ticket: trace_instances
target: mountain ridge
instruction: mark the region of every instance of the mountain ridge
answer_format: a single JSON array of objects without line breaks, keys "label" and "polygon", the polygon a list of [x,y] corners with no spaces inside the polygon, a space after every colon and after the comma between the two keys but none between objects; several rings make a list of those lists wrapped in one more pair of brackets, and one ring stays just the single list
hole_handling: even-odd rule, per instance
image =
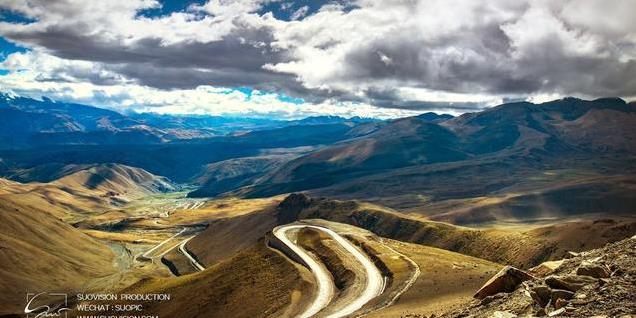
[{"label": "mountain ridge", "polygon": [[44,97],[40,100],[3,93],[0,93],[0,128],[0,146],[22,147],[29,146],[80,144],[159,144],[173,141],[248,133],[254,131],[306,125],[319,125],[375,122],[377,119],[356,117],[346,118],[335,116],[314,116],[296,120],[284,120],[260,118],[195,115],[174,115],[151,113],[133,113],[125,114],[108,109],[93,106],[55,101]]}]

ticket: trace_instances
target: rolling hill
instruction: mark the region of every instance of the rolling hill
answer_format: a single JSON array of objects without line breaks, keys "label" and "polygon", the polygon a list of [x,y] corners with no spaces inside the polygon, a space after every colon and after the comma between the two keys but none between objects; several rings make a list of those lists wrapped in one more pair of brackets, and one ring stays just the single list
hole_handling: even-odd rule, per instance
[{"label": "rolling hill", "polygon": [[392,209],[369,203],[350,200],[344,201],[321,198],[312,198],[302,194],[292,194],[279,204],[277,214],[279,223],[283,224],[302,219],[322,219],[349,224],[366,229],[380,236],[402,241],[431,246],[504,264],[510,264],[520,267],[531,267],[545,261],[566,257],[568,251],[602,247],[606,243],[620,240],[631,236],[636,230],[636,222],[633,218],[619,221],[605,219],[600,221],[574,221],[545,226],[528,226],[520,228],[496,228],[480,229],[458,226],[447,223],[432,221],[425,218],[401,213]]},{"label": "rolling hill", "polygon": [[[551,225],[511,229],[474,229],[413,217],[385,207],[358,201],[344,201],[308,197],[302,194],[291,194],[281,201],[274,201],[248,213],[211,220],[205,230],[187,242],[186,247],[206,269],[200,272],[187,270],[188,262],[179,265],[185,269],[177,279],[145,279],[128,288],[125,292],[170,293],[175,297],[176,304],[161,302],[144,302],[150,313],[162,315],[180,313],[189,316],[223,316],[229,314],[240,316],[289,316],[307,301],[306,295],[311,294],[313,281],[308,270],[280,253],[273,253],[266,243],[273,227],[299,221],[320,222],[336,229],[345,229],[347,239],[365,246],[366,253],[377,256],[376,260],[389,274],[388,289],[393,288],[392,282],[406,274],[394,255],[377,241],[410,257],[422,269],[422,275],[392,306],[370,313],[372,317],[398,316],[404,312],[442,313],[455,306],[459,308],[471,299],[473,292],[506,263],[527,269],[546,260],[554,260],[569,255],[569,251],[587,250],[629,237],[636,231],[636,223],[632,220],[616,221],[607,219],[592,221],[574,221]],[[352,273],[341,269],[337,259],[331,259],[326,262],[339,286],[345,290]],[[326,253],[321,248],[333,243],[320,243],[313,240],[325,240],[314,232],[299,234],[298,241],[314,247],[316,253]],[[363,229],[371,231],[361,241],[356,240],[356,234]],[[168,258],[173,262],[184,256],[176,252]],[[235,201],[238,209],[251,200]],[[246,297],[254,300],[247,304],[237,305]],[[329,256],[320,254],[321,260]],[[195,294],[187,291],[200,290]]]},{"label": "rolling hill", "polygon": [[57,218],[51,210],[59,209],[59,201],[50,202],[44,198],[31,199],[14,192],[20,185],[2,180],[2,190],[0,196],[0,273],[0,288],[6,292],[0,293],[0,315],[24,312],[24,295],[38,291],[46,291],[54,287],[57,292],[72,292],[80,289],[87,281],[109,275],[115,272],[112,262],[115,255],[107,246],[95,240]]},{"label": "rolling hill", "polygon": [[23,183],[2,179],[2,190],[0,194],[0,200],[26,208],[41,209],[45,206],[47,212],[59,219],[70,220],[87,213],[99,212],[121,206],[133,199],[152,194],[176,190],[175,186],[167,179],[153,175],[141,169],[115,164],[105,164],[103,165],[92,165],[80,168],[76,171],[72,170],[66,175],[47,183]]},{"label": "rolling hill", "polygon": [[107,242],[90,237],[70,224],[89,216],[117,208],[133,199],[168,191],[175,191],[175,186],[165,178],[153,175],[141,169],[115,164],[105,164],[70,168],[57,173],[64,176],[46,183],[22,183],[0,178],[0,269],[0,288],[16,292],[0,294],[0,315],[20,313],[24,310],[24,294],[52,290],[70,293],[85,290],[97,290],[112,288],[111,276],[116,284],[121,277],[116,260],[117,255]]}]

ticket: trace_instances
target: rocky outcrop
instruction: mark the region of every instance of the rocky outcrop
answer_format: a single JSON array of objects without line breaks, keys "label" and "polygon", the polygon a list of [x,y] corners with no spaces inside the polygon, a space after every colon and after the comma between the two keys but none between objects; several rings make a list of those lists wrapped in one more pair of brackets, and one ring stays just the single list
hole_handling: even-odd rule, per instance
[{"label": "rocky outcrop", "polygon": [[550,288],[544,285],[538,285],[540,286],[535,286],[531,288],[530,293],[531,296],[534,301],[541,306],[544,307],[549,303],[552,297],[552,292]]},{"label": "rocky outcrop", "polygon": [[528,271],[532,275],[540,277],[544,277],[551,274],[555,271],[563,264],[564,260],[557,260],[555,261],[548,261],[544,262],[539,265],[532,268]]},{"label": "rocky outcrop", "polygon": [[608,268],[604,266],[599,265],[586,261],[581,264],[577,270],[577,275],[590,276],[596,278],[606,278],[610,276],[610,273]]},{"label": "rocky outcrop", "polygon": [[[563,261],[551,271],[547,278],[536,277],[522,282],[514,290],[489,296],[480,301],[474,301],[461,311],[450,313],[442,317],[493,317],[504,313],[512,315],[511,317],[594,317],[629,317],[636,312],[636,301],[634,297],[636,290],[636,237],[609,244],[603,248],[584,252]],[[507,268],[491,280],[501,277],[506,277]],[[491,283],[489,288],[500,285]]]},{"label": "rocky outcrop", "polygon": [[277,210],[277,216],[278,224],[287,224],[298,220],[298,217],[302,210],[310,206],[313,200],[313,199],[302,193],[293,193],[288,196],[278,205]]},{"label": "rocky outcrop", "polygon": [[524,281],[533,279],[534,277],[523,271],[510,266],[506,266],[498,273],[494,276],[481,287],[474,296],[475,298],[480,299],[503,292],[512,292]]},{"label": "rocky outcrop", "polygon": [[564,289],[573,292],[575,292],[582,288],[583,286],[597,282],[595,278],[589,276],[569,275],[564,276],[550,276],[545,279],[545,282],[549,287],[557,289]]}]

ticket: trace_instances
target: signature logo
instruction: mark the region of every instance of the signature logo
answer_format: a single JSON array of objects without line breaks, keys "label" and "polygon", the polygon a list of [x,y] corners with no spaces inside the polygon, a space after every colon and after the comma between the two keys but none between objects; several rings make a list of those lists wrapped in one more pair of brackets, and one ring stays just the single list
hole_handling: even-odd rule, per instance
[{"label": "signature logo", "polygon": [[[27,318],[43,318],[48,317],[67,318],[67,311],[69,311],[67,294],[61,293],[49,293],[43,292],[38,294],[32,293],[27,293],[27,303],[24,309]],[[44,303],[53,304],[58,304],[56,305],[48,305]]]}]

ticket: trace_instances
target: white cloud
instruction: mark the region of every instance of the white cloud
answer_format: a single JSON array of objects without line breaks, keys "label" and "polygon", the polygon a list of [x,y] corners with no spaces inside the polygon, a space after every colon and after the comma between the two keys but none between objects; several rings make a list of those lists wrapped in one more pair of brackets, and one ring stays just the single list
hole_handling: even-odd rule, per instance
[{"label": "white cloud", "polygon": [[7,75],[0,75],[0,90],[14,92],[20,95],[36,98],[43,96],[58,100],[90,104],[112,108],[121,111],[133,110],[139,112],[148,112],[190,114],[201,114],[258,117],[274,117],[284,119],[295,119],[320,115],[336,115],[346,117],[358,116],[363,117],[392,118],[413,115],[420,112],[381,108],[362,103],[342,102],[334,100],[326,100],[320,103],[299,103],[287,101],[278,94],[255,90],[248,94],[237,89],[207,86],[202,85],[192,89],[163,90],[128,82],[124,80],[106,85],[100,85],[75,76],[82,73],[97,74],[107,78],[118,76],[103,69],[103,65],[94,62],[65,60],[37,51],[23,53],[13,53],[4,62],[0,63],[0,68],[10,71]]},{"label": "white cloud", "polygon": [[292,13],[290,17],[292,21],[293,20],[298,20],[306,16],[309,10],[309,7],[307,6],[303,6]]},{"label": "white cloud", "polygon": [[[507,98],[526,98],[540,100],[545,96],[577,95],[583,97],[614,95],[630,98],[636,96],[636,23],[631,14],[636,10],[636,1],[566,0],[477,1],[471,0],[357,0],[350,6],[331,4],[309,14],[309,6],[298,7],[289,21],[277,20],[272,13],[261,13],[262,6],[276,0],[215,0],[164,16],[151,18],[138,15],[141,10],[156,8],[161,4],[154,0],[118,0],[91,2],[75,0],[5,0],[0,6],[19,12],[38,21],[30,24],[0,23],[0,35],[33,49],[31,55],[12,55],[3,63],[6,68],[28,70],[4,76],[1,83],[30,92],[52,92],[67,99],[94,95],[95,101],[107,102],[108,97],[135,107],[151,107],[164,102],[164,109],[176,113],[183,106],[183,112],[218,111],[223,108],[238,112],[275,112],[276,106],[283,115],[295,111],[299,114],[308,109],[315,113],[340,112],[350,106],[349,113],[385,111],[383,116],[393,116],[402,109],[427,109],[444,105],[459,112],[491,105]],[[217,87],[247,86],[268,91],[279,91],[311,101],[305,109],[276,99],[258,103],[260,97],[247,102],[216,95],[213,102],[198,95],[203,86],[206,95],[210,86]],[[180,95],[191,93],[199,97],[190,100]],[[145,94],[161,96],[162,102]]]}]

